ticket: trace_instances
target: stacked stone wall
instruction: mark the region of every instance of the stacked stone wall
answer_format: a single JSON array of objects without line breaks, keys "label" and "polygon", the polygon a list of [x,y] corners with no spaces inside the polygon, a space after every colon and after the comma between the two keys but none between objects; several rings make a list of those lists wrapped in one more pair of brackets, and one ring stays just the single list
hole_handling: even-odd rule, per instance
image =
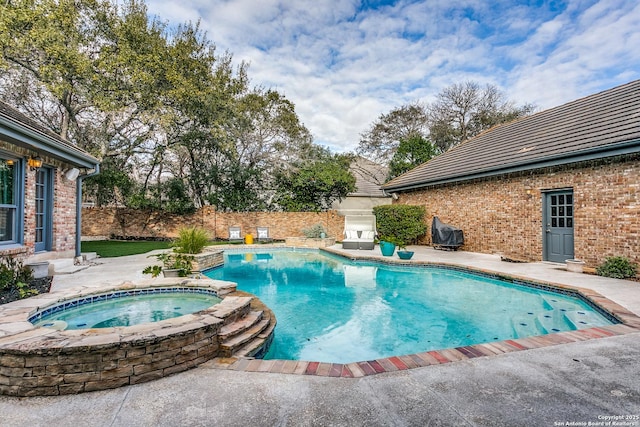
[{"label": "stacked stone wall", "polygon": [[572,189],[574,196],[574,238],[575,258],[583,260],[590,266],[594,267],[602,263],[608,256],[624,256],[636,263],[640,263],[640,156],[635,155],[560,167],[543,169],[535,172],[507,175],[468,182],[428,188],[401,194],[397,203],[422,205],[426,207],[425,221],[429,226],[429,230],[422,243],[430,244],[430,232],[431,218],[436,215],[444,222],[461,228],[465,235],[464,250],[485,253],[497,253],[516,260],[542,261],[544,230],[542,222],[543,199],[545,192],[560,189]]},{"label": "stacked stone wall", "polygon": [[95,345],[89,352],[82,348],[71,347],[59,349],[47,349],[29,354],[18,352],[0,351],[0,394],[22,396],[73,394],[83,392],[108,389],[150,381],[190,369],[209,360],[218,354],[219,345],[217,339],[219,324],[211,324],[183,332],[179,336],[155,337],[144,339],[139,339],[134,343],[106,344],[101,348]]}]

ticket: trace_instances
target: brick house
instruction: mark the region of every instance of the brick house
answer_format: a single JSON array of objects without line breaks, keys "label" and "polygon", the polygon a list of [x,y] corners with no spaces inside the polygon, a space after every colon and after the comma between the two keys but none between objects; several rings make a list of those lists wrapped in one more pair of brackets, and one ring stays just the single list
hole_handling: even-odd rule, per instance
[{"label": "brick house", "polygon": [[80,255],[80,241],[77,226],[79,222],[82,179],[99,172],[99,161],[95,158],[30,119],[5,103],[0,102],[0,256],[13,256],[25,259],[72,257]]},{"label": "brick house", "polygon": [[485,253],[494,253],[518,260],[563,262],[568,259],[582,259],[588,266],[597,267],[607,256],[624,256],[640,264],[640,79],[491,129],[398,177],[383,186],[385,190],[398,196],[397,203],[425,205],[429,224],[432,216],[438,216],[442,221],[463,229],[465,236],[464,250]]}]

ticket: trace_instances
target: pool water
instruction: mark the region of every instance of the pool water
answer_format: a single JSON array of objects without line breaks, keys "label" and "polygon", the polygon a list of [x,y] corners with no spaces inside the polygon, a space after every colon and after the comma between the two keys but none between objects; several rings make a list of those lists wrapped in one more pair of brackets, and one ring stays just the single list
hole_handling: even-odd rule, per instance
[{"label": "pool water", "polygon": [[274,342],[265,358],[345,363],[530,336],[611,324],[609,320],[578,298],[513,284],[479,275],[445,268],[392,266],[379,263],[357,263],[315,251],[283,251],[269,252],[225,253],[225,266],[206,272],[207,277],[237,282],[238,289],[252,293],[274,311],[277,321]]},{"label": "pool water", "polygon": [[42,318],[34,325],[67,330],[129,326],[164,320],[196,312],[209,307],[221,301],[218,297],[208,294],[171,292],[173,293],[152,293],[134,296],[126,296],[84,304],[63,310]]}]

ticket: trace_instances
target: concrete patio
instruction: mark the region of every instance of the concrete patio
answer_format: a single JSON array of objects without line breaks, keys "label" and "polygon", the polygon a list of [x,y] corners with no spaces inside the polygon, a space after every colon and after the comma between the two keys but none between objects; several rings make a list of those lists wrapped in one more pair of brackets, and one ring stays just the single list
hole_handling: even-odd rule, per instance
[{"label": "concrete patio", "polygon": [[[418,426],[434,425],[520,426],[599,425],[608,425],[640,425],[640,334],[622,335],[528,350],[352,379],[223,370],[210,363],[190,371],[152,382],[112,390],[56,397],[16,398],[0,396],[0,410],[3,426],[77,425],[90,426],[203,426],[290,425],[294,426],[359,425]],[[415,247],[415,260],[460,265],[543,281],[591,289],[640,316],[640,283],[567,272],[563,265],[544,263],[510,263],[501,261],[499,256],[459,252],[438,251],[428,247]],[[55,276],[52,291],[84,284],[102,286],[143,278],[142,268],[151,263],[146,254],[128,257],[94,260],[92,265],[75,273]],[[343,251],[351,257],[381,255],[377,247],[372,251]]]}]

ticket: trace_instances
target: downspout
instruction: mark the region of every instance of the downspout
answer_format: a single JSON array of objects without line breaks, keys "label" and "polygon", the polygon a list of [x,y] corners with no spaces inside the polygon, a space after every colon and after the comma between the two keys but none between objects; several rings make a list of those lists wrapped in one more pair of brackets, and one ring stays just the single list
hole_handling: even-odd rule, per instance
[{"label": "downspout", "polygon": [[87,174],[78,176],[76,180],[76,230],[75,253],[74,262],[78,263],[82,262],[81,257],[81,236],[82,214],[82,183],[83,179],[97,175],[100,171],[100,165],[96,163],[96,166],[92,172]]}]

